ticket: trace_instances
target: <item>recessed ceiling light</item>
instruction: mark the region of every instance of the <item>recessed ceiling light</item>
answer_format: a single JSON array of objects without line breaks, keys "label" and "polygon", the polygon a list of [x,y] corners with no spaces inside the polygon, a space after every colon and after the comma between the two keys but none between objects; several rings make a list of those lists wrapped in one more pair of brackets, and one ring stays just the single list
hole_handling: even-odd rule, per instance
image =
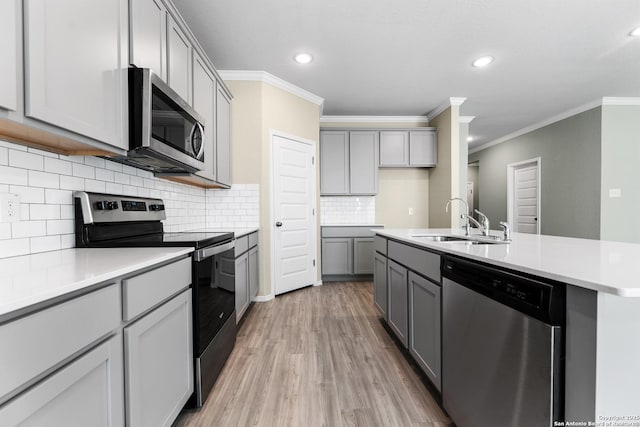
[{"label": "recessed ceiling light", "polygon": [[310,54],[306,53],[298,53],[294,58],[295,61],[300,64],[307,64],[311,62],[313,58]]},{"label": "recessed ceiling light", "polygon": [[484,67],[488,65],[495,60],[492,56],[485,56],[479,58],[474,61],[473,61],[472,65],[475,67]]},{"label": "recessed ceiling light", "polygon": [[639,27],[635,29],[629,34],[632,36],[636,37],[640,37],[640,27]]},{"label": "recessed ceiling light", "polygon": [[473,141],[474,137],[473,139],[473,136],[468,136],[467,138],[467,142],[469,142]]}]

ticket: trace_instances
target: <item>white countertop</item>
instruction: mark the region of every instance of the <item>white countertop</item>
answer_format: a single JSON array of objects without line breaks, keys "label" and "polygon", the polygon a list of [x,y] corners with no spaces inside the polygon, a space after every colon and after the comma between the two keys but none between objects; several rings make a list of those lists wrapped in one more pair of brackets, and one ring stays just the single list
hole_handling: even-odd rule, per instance
[{"label": "white countertop", "polygon": [[[420,234],[441,234],[464,235],[463,229],[375,229],[376,234],[428,248],[547,278],[593,290],[625,297],[640,297],[640,244],[517,233],[512,233],[512,242],[508,244],[493,244],[469,245],[459,241],[449,242],[431,242],[412,236]],[[491,234],[501,235],[501,231],[492,231]]]},{"label": "white countertop", "polygon": [[0,259],[0,317],[12,312],[103,282],[191,253],[194,249],[180,247],[166,248],[76,248]]},{"label": "white countertop", "polygon": [[359,223],[355,224],[321,224],[321,227],[384,227],[384,224],[362,224]]}]

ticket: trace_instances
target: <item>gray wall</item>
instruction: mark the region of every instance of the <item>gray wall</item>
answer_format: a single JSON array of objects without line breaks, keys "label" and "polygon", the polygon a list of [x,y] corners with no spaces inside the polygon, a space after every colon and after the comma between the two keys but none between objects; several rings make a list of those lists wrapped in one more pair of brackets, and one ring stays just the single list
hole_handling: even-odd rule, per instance
[{"label": "gray wall", "polygon": [[[601,239],[631,242],[640,242],[640,227],[634,226],[636,217],[640,211],[640,106],[602,106],[602,152]],[[610,198],[609,189],[621,189],[621,198]]]},{"label": "gray wall", "polygon": [[479,161],[479,209],[485,213],[493,225],[507,218],[507,164],[539,157],[541,158],[541,234],[598,239],[600,236],[600,197],[601,179],[600,175],[601,143],[601,108],[598,107],[549,125],[508,141],[469,155],[469,162]]},{"label": "gray wall", "polygon": [[[478,209],[479,203],[479,199],[480,195],[478,182],[479,176],[479,164],[475,163],[467,168],[468,175],[467,181],[475,183],[474,184],[473,204],[474,208]],[[478,215],[473,212],[472,216],[477,219]]]}]

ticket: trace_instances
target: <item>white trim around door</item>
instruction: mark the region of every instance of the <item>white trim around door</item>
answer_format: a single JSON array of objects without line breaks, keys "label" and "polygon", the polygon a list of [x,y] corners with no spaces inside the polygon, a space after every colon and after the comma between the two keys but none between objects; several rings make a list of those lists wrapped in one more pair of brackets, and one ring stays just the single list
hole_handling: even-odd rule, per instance
[{"label": "white trim around door", "polygon": [[516,188],[516,171],[527,168],[535,168],[536,174],[536,214],[535,219],[536,225],[535,230],[535,234],[540,234],[541,226],[541,157],[530,159],[513,163],[507,165],[507,207],[508,211],[507,220],[515,232],[519,232],[516,222],[517,221],[515,204],[516,202],[516,196],[515,192]]}]

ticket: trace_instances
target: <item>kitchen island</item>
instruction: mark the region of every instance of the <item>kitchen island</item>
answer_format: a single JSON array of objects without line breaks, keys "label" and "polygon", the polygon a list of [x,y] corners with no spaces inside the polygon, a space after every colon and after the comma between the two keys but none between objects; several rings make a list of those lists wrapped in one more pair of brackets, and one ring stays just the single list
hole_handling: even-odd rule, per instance
[{"label": "kitchen island", "polygon": [[[625,243],[513,233],[511,242],[471,244],[465,240],[435,241],[429,236],[440,235],[465,237],[462,229],[376,229],[376,258],[386,262],[386,247],[407,248],[415,254],[403,260],[400,250],[389,256],[388,264],[405,268],[417,278],[427,278],[426,285],[435,287],[433,300],[440,300],[441,277],[432,273],[433,268],[429,267],[432,257],[461,259],[515,273],[563,283],[566,290],[566,322],[564,342],[565,369],[564,374],[564,419],[568,421],[603,422],[611,417],[640,417],[640,363],[640,284],[636,274],[640,251],[640,245]],[[440,362],[443,366],[448,362],[435,357],[440,354],[440,335],[432,341],[434,351],[422,351],[422,355],[433,355],[432,359],[422,358],[428,362],[425,372],[437,388],[440,380]],[[398,321],[390,318],[394,315],[390,300],[376,298],[378,306],[388,304],[389,312],[382,309],[391,330]],[[415,327],[410,316],[406,322],[407,346],[412,354],[421,349],[410,344]],[[408,300],[409,316],[421,310]],[[408,281],[406,294],[409,299],[411,288],[417,281]],[[429,317],[435,322],[445,318],[438,310],[437,316]],[[389,267],[385,281],[392,278],[393,268]],[[379,277],[375,277],[376,291],[380,290]],[[493,235],[502,237],[502,232],[492,231]],[[380,276],[383,268],[376,268],[376,275]],[[424,257],[414,257],[424,252]]]}]

